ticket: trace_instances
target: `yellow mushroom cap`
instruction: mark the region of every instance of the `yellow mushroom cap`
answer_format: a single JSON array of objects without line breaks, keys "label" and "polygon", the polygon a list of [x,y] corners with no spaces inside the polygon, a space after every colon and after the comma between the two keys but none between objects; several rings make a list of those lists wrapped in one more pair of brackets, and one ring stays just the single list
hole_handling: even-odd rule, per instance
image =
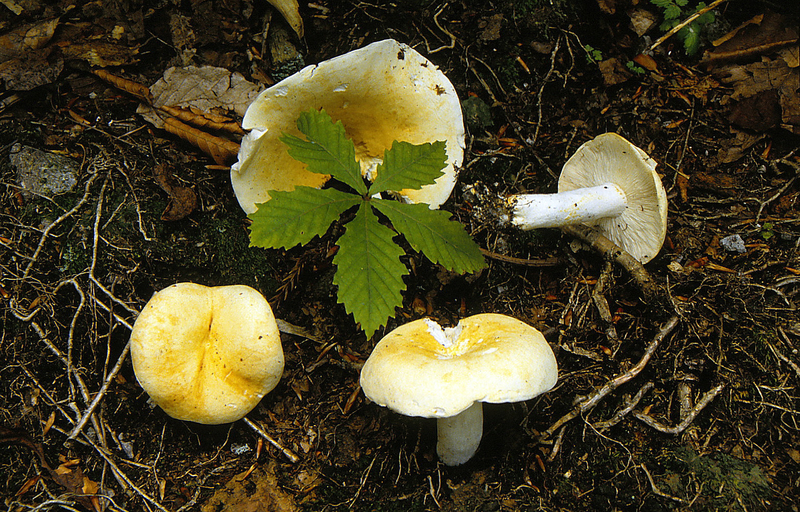
[{"label": "yellow mushroom cap", "polygon": [[284,367],[284,359],[278,327],[269,304],[259,292],[252,288],[240,285],[209,287],[191,283],[177,283],[154,294],[136,320],[131,335],[131,353],[134,370],[138,381],[154,402],[173,418],[206,424],[218,424],[236,421],[252,410],[266,393],[277,385]]},{"label": "yellow mushroom cap", "polygon": [[527,400],[550,390],[557,381],[557,363],[551,348],[539,331],[519,320],[505,315],[488,313],[475,315],[461,320],[456,327],[444,330],[428,319],[420,319],[403,325],[390,332],[376,346],[361,371],[360,383],[365,394],[369,399],[404,415],[441,418],[454,416],[466,410],[475,402],[503,403]]},{"label": "yellow mushroom cap", "polygon": [[436,182],[421,189],[399,191],[410,202],[430,204],[431,208],[437,208],[447,200],[455,184],[457,171],[463,159],[465,133],[460,104],[454,88],[446,76],[424,57],[408,46],[391,39],[387,39],[305,68],[262,92],[246,111],[242,126],[250,131],[243,139],[237,163],[231,168],[231,178],[234,191],[241,206],[247,214],[255,212],[258,204],[269,200],[269,190],[292,190],[299,185],[321,187],[330,177],[309,172],[304,165],[289,155],[285,144],[279,140],[284,132],[303,137],[295,125],[301,113],[311,108],[324,109],[334,120],[342,122],[348,137],[352,139],[356,147],[356,158],[361,164],[363,174],[369,177],[395,140],[418,144],[439,141],[446,141],[447,162],[444,173]]}]

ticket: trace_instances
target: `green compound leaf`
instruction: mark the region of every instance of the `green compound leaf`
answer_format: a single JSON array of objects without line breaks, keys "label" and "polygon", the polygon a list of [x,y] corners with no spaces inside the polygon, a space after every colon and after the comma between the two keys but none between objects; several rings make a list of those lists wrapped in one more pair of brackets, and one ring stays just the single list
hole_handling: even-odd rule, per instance
[{"label": "green compound leaf", "polygon": [[271,199],[259,205],[257,211],[248,216],[252,221],[250,237],[251,246],[257,246],[269,248],[290,248],[300,244],[306,244],[315,236],[322,236],[334,221],[338,219],[343,212],[362,201],[360,197],[353,194],[332,189],[317,189],[312,187],[298,186],[292,191],[270,191]]},{"label": "green compound leaf", "polygon": [[293,158],[306,164],[309,171],[321,174],[328,174],[357,191],[361,195],[367,194],[367,187],[362,178],[360,167],[355,158],[355,150],[353,142],[346,137],[344,126],[339,120],[335,124],[329,115],[323,110],[319,111],[312,109],[301,114],[297,122],[297,128],[307,137],[307,141],[290,134],[284,133],[280,140],[289,146],[289,153]]},{"label": "green compound leaf", "polygon": [[486,266],[485,261],[479,247],[471,238],[460,223],[449,220],[450,213],[439,210],[430,210],[427,204],[405,204],[394,201],[376,199],[369,202],[382,213],[387,216],[396,230],[402,234],[413,248],[422,253],[433,262],[437,263],[454,272],[461,273],[478,271]]},{"label": "green compound leaf", "polygon": [[354,219],[346,225],[345,232],[338,241],[339,249],[332,262],[338,267],[332,281],[338,288],[338,300],[361,326],[368,338],[391,317],[395,315],[395,308],[402,305],[402,292],[407,287],[401,278],[409,272],[400,259],[404,250],[391,240],[397,233],[380,224],[368,202],[362,202]]},{"label": "green compound leaf", "polygon": [[434,183],[435,180],[443,174],[442,170],[445,166],[447,158],[444,141],[439,141],[417,145],[406,142],[393,141],[391,149],[385,151],[383,163],[378,165],[376,178],[370,187],[370,195],[386,191],[399,191],[405,189],[418,189],[425,185]]}]

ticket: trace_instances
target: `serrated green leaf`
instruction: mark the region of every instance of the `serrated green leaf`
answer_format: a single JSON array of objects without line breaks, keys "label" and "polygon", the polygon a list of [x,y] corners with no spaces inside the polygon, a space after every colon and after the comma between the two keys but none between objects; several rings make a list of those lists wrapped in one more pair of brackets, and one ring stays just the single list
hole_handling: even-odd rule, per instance
[{"label": "serrated green leaf", "polygon": [[439,210],[430,210],[426,204],[405,204],[394,201],[376,199],[369,202],[382,213],[387,216],[396,230],[402,234],[413,248],[422,253],[430,260],[458,273],[473,272],[485,267],[485,261],[479,247],[470,237],[462,225],[458,222],[449,220],[450,213]]},{"label": "serrated green leaf", "polygon": [[353,142],[347,138],[343,124],[338,120],[335,124],[329,115],[323,110],[319,111],[312,109],[301,114],[297,122],[297,128],[307,137],[307,141],[290,134],[284,133],[280,139],[289,147],[289,153],[293,158],[306,164],[309,171],[321,174],[328,174],[357,191],[361,196],[367,193],[367,187],[362,178],[360,167],[355,158],[355,150]]},{"label": "serrated green leaf", "polygon": [[651,3],[663,9],[667,8],[669,6],[674,4],[673,0],[650,0]]},{"label": "serrated green leaf", "polygon": [[353,220],[346,225],[345,232],[338,240],[339,249],[333,261],[337,268],[333,281],[338,288],[338,300],[354,318],[369,337],[395,313],[395,308],[402,305],[402,292],[407,287],[401,278],[409,272],[399,259],[404,252],[392,239],[397,233],[379,223],[378,219],[367,202],[363,202]]},{"label": "serrated green leaf", "polygon": [[311,187],[300,186],[291,191],[271,191],[269,201],[258,205],[258,210],[248,216],[253,222],[250,228],[250,245],[271,248],[290,248],[300,244],[306,244],[315,236],[322,236],[333,222],[338,219],[343,212],[362,201],[360,197],[353,194],[333,189],[318,189]]},{"label": "serrated green leaf", "polygon": [[664,11],[664,16],[665,20],[670,20],[677,19],[681,14],[681,8],[676,5],[671,5],[666,7]]},{"label": "serrated green leaf", "polygon": [[377,166],[377,175],[370,188],[370,195],[386,191],[398,191],[406,189],[418,189],[425,185],[434,183],[443,173],[447,158],[444,141],[439,141],[417,145],[406,142],[393,141],[391,149],[385,151],[383,162]]},{"label": "serrated green leaf", "polygon": [[684,48],[687,55],[690,56],[694,55],[699,49],[700,43],[700,27],[693,23],[682,28],[677,34],[683,39]]}]

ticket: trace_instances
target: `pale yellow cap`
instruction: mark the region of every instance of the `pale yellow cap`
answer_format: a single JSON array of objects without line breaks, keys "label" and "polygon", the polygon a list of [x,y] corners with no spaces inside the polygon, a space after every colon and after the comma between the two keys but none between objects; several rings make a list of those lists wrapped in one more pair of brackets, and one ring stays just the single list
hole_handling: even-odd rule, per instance
[{"label": "pale yellow cap", "polygon": [[501,403],[527,400],[550,390],[557,381],[557,362],[550,346],[538,330],[517,319],[505,315],[489,313],[475,315],[461,320],[456,327],[444,329],[429,319],[416,320],[394,329],[379,342],[367,360],[361,372],[360,382],[365,395],[374,402],[405,415],[442,418],[456,415],[467,409],[475,402]]},{"label": "pale yellow cap", "polygon": [[292,190],[298,185],[321,187],[330,177],[309,172],[304,165],[289,155],[285,144],[279,140],[284,132],[303,137],[295,125],[300,114],[311,109],[324,109],[336,121],[342,121],[347,136],[355,143],[356,158],[361,164],[363,174],[369,177],[395,140],[418,144],[445,141],[447,157],[444,173],[436,182],[421,189],[399,191],[408,202],[429,204],[434,210],[448,199],[456,182],[457,169],[462,163],[465,144],[465,132],[460,103],[453,85],[438,68],[408,45],[387,39],[305,68],[262,92],[246,111],[242,126],[250,131],[243,139],[237,162],[231,169],[231,178],[234,191],[243,210],[248,213],[256,212],[257,204],[269,201],[269,190]]},{"label": "pale yellow cap", "polygon": [[252,410],[264,396],[276,386],[283,372],[284,360],[278,327],[269,304],[259,292],[252,288],[240,285],[209,287],[191,283],[178,283],[155,293],[136,320],[131,336],[131,353],[134,370],[138,381],[154,402],[173,418],[206,424],[218,424],[236,421]]}]

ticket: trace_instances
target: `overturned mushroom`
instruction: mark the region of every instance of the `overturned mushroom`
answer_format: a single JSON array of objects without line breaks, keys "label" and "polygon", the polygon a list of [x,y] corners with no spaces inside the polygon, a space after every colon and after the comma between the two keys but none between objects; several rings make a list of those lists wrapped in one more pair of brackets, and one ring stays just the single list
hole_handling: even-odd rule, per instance
[{"label": "overturned mushroom", "polygon": [[655,172],[656,162],[643,151],[615,133],[605,133],[582,145],[563,167],[556,194],[517,194],[507,198],[511,223],[525,230],[581,224],[595,226],[609,239],[642,263],[646,263],[656,256],[664,242],[667,224],[667,197],[659,176]]},{"label": "overturned mushroom", "polygon": [[261,294],[252,288],[240,285],[209,287],[191,283],[178,283],[155,293],[136,320],[131,335],[131,355],[136,378],[153,401],[173,418],[206,424],[220,424],[236,421],[252,410],[264,396],[277,385],[284,367],[284,359],[278,326],[268,303]]},{"label": "overturned mushroom", "polygon": [[456,327],[443,329],[436,323],[428,319],[417,320],[396,328],[379,342],[367,360],[361,372],[360,382],[365,395],[374,402],[405,415],[437,418],[438,441],[437,451],[441,460],[448,465],[460,465],[469,460],[476,452],[482,436],[483,421],[482,402],[501,403],[528,400],[551,389],[557,381],[557,364],[551,348],[539,331],[514,318],[498,314],[479,314],[461,320]]},{"label": "overturned mushroom", "polygon": [[447,162],[442,175],[434,183],[419,190],[403,190],[400,195],[410,202],[427,203],[433,208],[437,208],[448,199],[456,180],[456,169],[462,163],[465,133],[460,105],[454,88],[445,75],[429,61],[407,45],[387,39],[306,68],[263,91],[248,109],[243,121],[243,127],[250,131],[243,139],[237,163],[231,169],[232,186],[241,206],[248,214],[257,210],[257,204],[269,200],[269,190],[291,190],[300,185],[321,187],[330,177],[308,171],[303,164],[290,156],[284,143],[279,140],[283,133],[300,135],[296,122],[301,113],[311,108],[323,108],[334,120],[343,122],[347,135],[355,142],[356,156],[366,177],[372,178],[387,149],[397,140],[417,144],[440,140],[446,142]]}]

